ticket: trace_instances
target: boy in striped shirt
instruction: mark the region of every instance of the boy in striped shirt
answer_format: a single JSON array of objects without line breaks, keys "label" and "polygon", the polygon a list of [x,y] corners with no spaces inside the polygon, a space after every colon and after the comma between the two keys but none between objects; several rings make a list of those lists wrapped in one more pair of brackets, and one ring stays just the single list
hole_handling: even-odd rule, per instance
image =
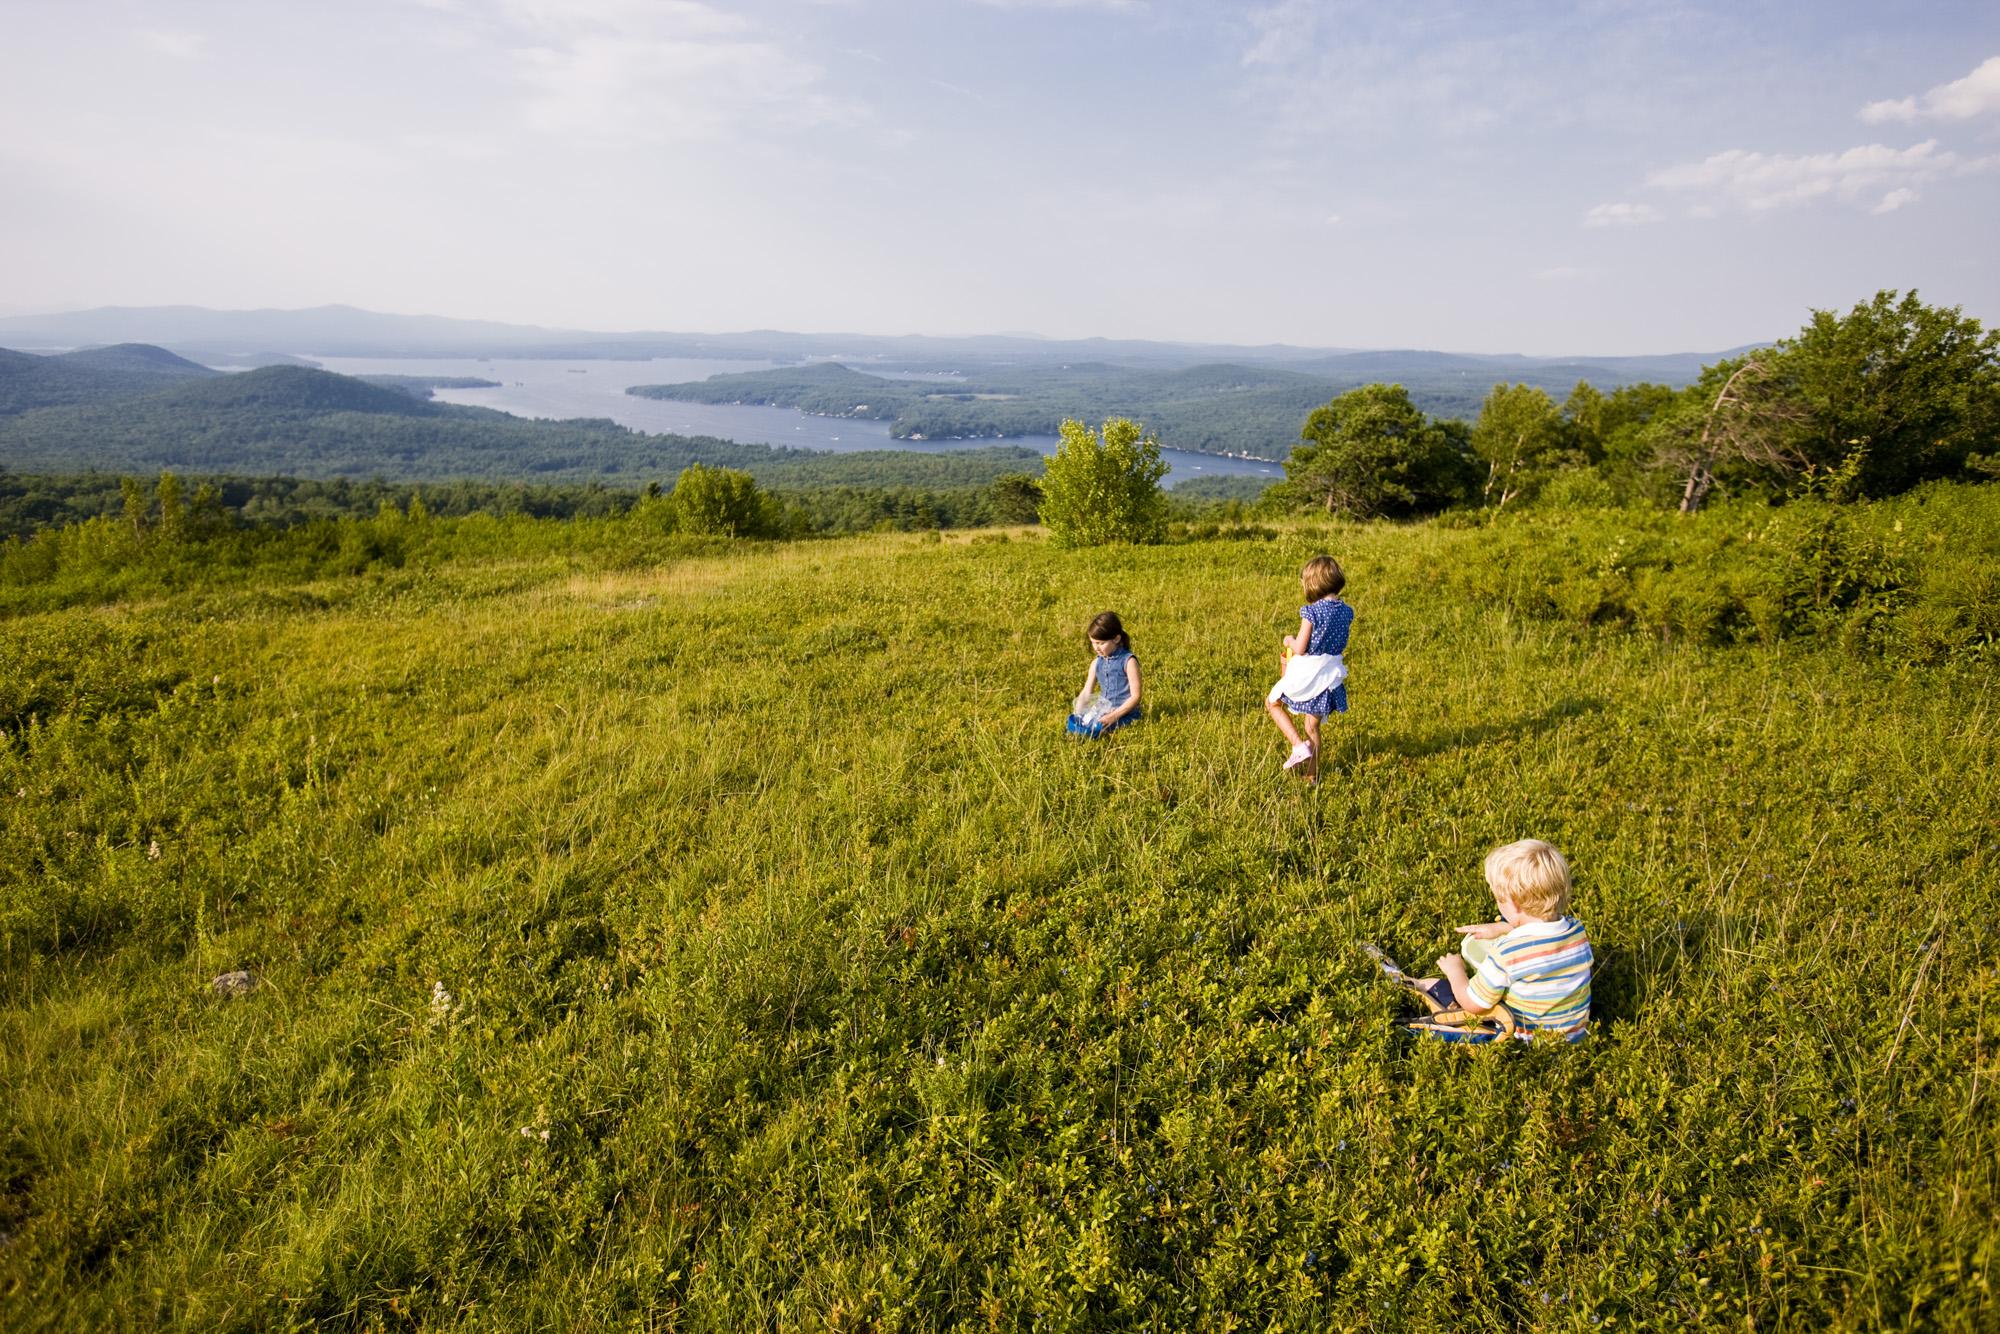
[{"label": "boy in striped shirt", "polygon": [[1503,920],[1456,928],[1465,937],[1460,954],[1445,955],[1436,961],[1442,977],[1431,981],[1432,994],[1442,1001],[1446,986],[1458,1008],[1479,1013],[1504,1002],[1518,1021],[1517,1036],[1527,1039],[1546,1029],[1574,1042],[1588,1033],[1592,952],[1582,924],[1568,914],[1571,883],[1568,865],[1558,850],[1542,840],[1524,839],[1493,850],[1485,859],[1485,873]]}]

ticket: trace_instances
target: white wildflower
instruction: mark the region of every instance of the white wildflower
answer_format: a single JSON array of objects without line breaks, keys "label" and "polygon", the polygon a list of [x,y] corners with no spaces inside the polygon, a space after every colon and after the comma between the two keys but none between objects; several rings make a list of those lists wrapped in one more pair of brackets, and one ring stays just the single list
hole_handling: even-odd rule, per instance
[{"label": "white wildflower", "polygon": [[433,1024],[441,1023],[449,1019],[455,1003],[453,998],[441,981],[434,982],[430,1003],[430,1017]]},{"label": "white wildflower", "polygon": [[150,841],[147,853],[149,860],[156,861],[161,857],[161,849],[157,839]]}]

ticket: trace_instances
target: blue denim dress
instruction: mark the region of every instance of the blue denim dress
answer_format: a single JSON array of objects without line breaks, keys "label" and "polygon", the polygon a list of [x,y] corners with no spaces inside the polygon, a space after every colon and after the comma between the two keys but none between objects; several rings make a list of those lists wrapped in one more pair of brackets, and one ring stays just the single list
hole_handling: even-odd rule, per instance
[{"label": "blue denim dress", "polygon": [[[1125,665],[1135,657],[1129,649],[1121,648],[1101,658],[1097,663],[1096,676],[1097,687],[1109,708],[1120,708],[1130,696],[1130,684]],[[1143,712],[1143,707],[1133,710],[1109,726],[1094,722],[1085,723],[1073,713],[1066,722],[1066,731],[1081,736],[1098,737],[1138,720]]]}]

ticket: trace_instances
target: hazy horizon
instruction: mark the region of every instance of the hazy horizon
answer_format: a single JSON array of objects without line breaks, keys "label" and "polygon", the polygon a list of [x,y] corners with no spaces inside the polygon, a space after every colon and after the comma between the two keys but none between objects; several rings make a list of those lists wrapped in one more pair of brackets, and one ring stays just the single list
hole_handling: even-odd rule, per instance
[{"label": "hazy horizon", "polygon": [[[1535,354],[1510,348],[1476,348],[1410,344],[1350,345],[1335,346],[1276,342],[1238,343],[1206,339],[1148,339],[1089,333],[1067,337],[1028,330],[967,329],[962,331],[750,328],[665,328],[596,329],[543,325],[500,319],[467,317],[436,311],[390,311],[332,302],[306,307],[269,306],[228,309],[185,303],[138,306],[115,303],[72,309],[16,309],[0,303],[0,321],[15,322],[91,315],[103,312],[147,312],[187,310],[216,315],[275,315],[337,310],[408,320],[445,320],[504,326],[512,330],[553,335],[620,339],[659,336],[746,337],[764,335],[826,339],[849,337],[872,339],[921,338],[943,340],[1012,339],[1058,343],[1089,342],[1149,342],[1164,346],[1253,351],[1261,347],[1283,347],[1298,351],[1334,354],[1408,351],[1472,357],[1527,357],[1542,360],[1694,355],[1714,355],[1772,341],[1783,334],[1762,338],[1747,338],[1713,348],[1652,348],[1624,354],[1571,350]],[[200,339],[163,337],[162,341],[200,342]],[[308,355],[305,349],[266,349]],[[443,351],[437,355],[449,358],[458,354]],[[5,332],[0,330],[0,345],[4,345]]]},{"label": "hazy horizon", "polygon": [[1719,350],[1786,336],[1815,308],[1844,309],[1890,287],[2000,323],[2000,272],[1988,234],[2000,203],[2000,6],[1935,0],[1888,10],[1851,1],[1744,9],[1709,3],[1438,4],[1389,10],[1345,0],[738,0],[364,0],[340,9],[220,0],[83,0],[57,8],[4,0],[10,30],[0,57],[1,163],[5,315],[183,304],[213,309],[299,309],[331,304],[590,332],[784,331],[958,337],[1024,329],[1046,338],[1599,357]]}]

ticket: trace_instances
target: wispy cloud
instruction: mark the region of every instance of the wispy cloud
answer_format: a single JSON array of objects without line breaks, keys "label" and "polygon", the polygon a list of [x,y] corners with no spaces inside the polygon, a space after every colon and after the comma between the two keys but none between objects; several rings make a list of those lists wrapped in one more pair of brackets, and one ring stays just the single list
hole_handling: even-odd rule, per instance
[{"label": "wispy cloud", "polygon": [[491,163],[505,156],[505,146],[497,137],[486,135],[425,131],[413,131],[398,136],[399,142],[413,153],[425,158],[470,163]]},{"label": "wispy cloud", "polygon": [[1435,19],[1344,0],[1279,0],[1248,12],[1246,38],[1237,60],[1247,82],[1242,95],[1282,135],[1294,139],[1377,131],[1412,126],[1454,134],[1496,126],[1539,95],[1534,80],[1495,75],[1522,68],[1536,40],[1527,33],[1468,30],[1440,40]]},{"label": "wispy cloud", "polygon": [[1638,6],[1592,0],[1536,7],[1532,22],[1517,8],[1466,0],[1439,0],[1423,5],[1385,5],[1373,0],[1262,0],[1231,21],[1239,36],[1234,55],[1242,78],[1239,98],[1283,140],[1474,138],[1499,130],[1630,121],[1660,104],[1673,80],[1660,52],[1675,46],[1689,20],[1681,5]]},{"label": "wispy cloud", "polygon": [[1950,150],[1940,150],[1936,140],[1927,140],[1902,150],[1875,143],[1838,152],[1804,155],[1772,154],[1735,149],[1653,172],[1645,180],[1650,188],[1676,193],[1700,210],[1756,213],[1826,201],[1872,205],[1875,212],[1889,212],[1916,199],[1915,187],[1967,169],[1979,169],[1984,163],[1966,164]]},{"label": "wispy cloud", "polygon": [[419,5],[492,30],[509,57],[509,69],[525,91],[520,112],[532,129],[606,142],[715,140],[746,131],[793,130],[823,125],[851,125],[867,118],[864,107],[825,91],[822,68],[740,14],[694,0],[414,0]]},{"label": "wispy cloud", "polygon": [[990,8],[1007,9],[1087,9],[1114,12],[1141,12],[1148,7],[1145,0],[976,0],[980,4]]},{"label": "wispy cloud", "polygon": [[1309,55],[1316,45],[1319,23],[1319,9],[1311,0],[1282,0],[1250,13],[1249,21],[1256,36],[1242,54],[1241,61],[1246,66],[1281,66],[1299,63]]},{"label": "wispy cloud", "polygon": [[1963,78],[1937,86],[1920,95],[1868,103],[1859,112],[1860,119],[1871,124],[1914,122],[1920,120],[1965,121],[1988,115],[2000,115],[2000,55],[1988,59]]},{"label": "wispy cloud", "polygon": [[1637,225],[1661,221],[1661,214],[1657,209],[1646,203],[1617,202],[1596,205],[1584,216],[1585,227],[1601,227]]},{"label": "wispy cloud", "polygon": [[181,60],[197,59],[204,55],[208,40],[206,35],[193,33],[153,30],[140,30],[135,34],[141,42],[157,53]]}]

